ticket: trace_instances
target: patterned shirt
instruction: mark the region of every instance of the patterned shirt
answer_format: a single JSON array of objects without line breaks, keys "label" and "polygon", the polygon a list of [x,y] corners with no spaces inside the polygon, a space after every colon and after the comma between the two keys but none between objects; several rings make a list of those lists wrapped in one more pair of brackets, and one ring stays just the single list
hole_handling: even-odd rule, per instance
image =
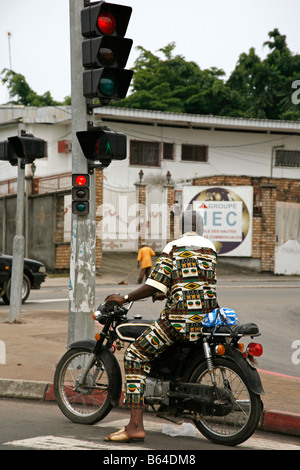
[{"label": "patterned shirt", "polygon": [[188,232],[178,239],[167,244],[157,262],[149,278],[147,279],[146,284],[153,286],[168,296],[164,311],[168,318],[179,333],[183,333],[187,339],[196,339],[197,334],[193,336],[193,332],[199,332],[201,328],[201,321],[204,317],[206,313],[210,312],[218,306],[216,295],[216,269],[217,257],[214,245],[211,241],[192,232]]}]

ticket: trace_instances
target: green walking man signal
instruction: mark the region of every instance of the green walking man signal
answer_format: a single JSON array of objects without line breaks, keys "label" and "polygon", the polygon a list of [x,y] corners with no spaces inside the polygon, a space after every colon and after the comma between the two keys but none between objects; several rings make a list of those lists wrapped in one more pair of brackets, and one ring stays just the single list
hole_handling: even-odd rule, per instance
[{"label": "green walking man signal", "polygon": [[83,152],[86,158],[95,162],[101,162],[104,166],[108,166],[112,160],[122,160],[126,159],[127,153],[127,140],[125,135],[111,130],[107,128],[100,127],[100,128],[95,127],[87,131],[80,131],[76,133]]}]

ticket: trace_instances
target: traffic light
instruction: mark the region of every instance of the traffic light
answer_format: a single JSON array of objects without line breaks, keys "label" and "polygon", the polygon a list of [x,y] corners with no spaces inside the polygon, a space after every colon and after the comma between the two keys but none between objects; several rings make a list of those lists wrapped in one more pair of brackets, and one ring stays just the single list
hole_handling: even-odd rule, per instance
[{"label": "traffic light", "polygon": [[9,137],[7,141],[0,142],[0,160],[5,160],[10,162],[12,166],[18,166],[18,158],[22,159],[22,164],[31,163],[37,158],[41,158],[45,157],[47,153],[46,148],[46,142],[39,138],[34,137],[32,134],[28,134],[24,131],[22,131],[20,136]]},{"label": "traffic light", "polygon": [[89,213],[89,198],[90,194],[89,185],[89,174],[72,174],[72,213],[79,215],[84,215]]},{"label": "traffic light", "polygon": [[37,158],[42,158],[46,156],[46,143],[43,139],[37,138],[30,134],[22,133],[20,137],[18,136],[8,138],[9,143],[19,158],[24,159],[27,163],[31,163]]},{"label": "traffic light", "polygon": [[9,161],[12,166],[17,166],[18,164],[18,158],[16,154],[11,146],[8,141],[2,141],[4,142],[0,142],[0,160]]},{"label": "traffic light", "polygon": [[82,45],[82,61],[83,65],[86,69],[83,74],[83,93],[86,98],[99,98],[102,103],[106,104],[113,100],[123,99],[126,95],[133,75],[133,71],[125,69],[132,45],[133,41],[130,39],[124,38],[132,11],[131,7],[100,1],[89,5],[81,11],[81,22],[82,34],[84,38]]},{"label": "traffic light", "polygon": [[126,145],[126,137],[124,134],[109,130],[108,128],[94,128],[93,130],[76,132],[76,134],[84,154],[87,159],[95,161],[100,161],[104,166],[108,166],[111,162],[111,160],[122,160],[126,159],[127,152]]}]

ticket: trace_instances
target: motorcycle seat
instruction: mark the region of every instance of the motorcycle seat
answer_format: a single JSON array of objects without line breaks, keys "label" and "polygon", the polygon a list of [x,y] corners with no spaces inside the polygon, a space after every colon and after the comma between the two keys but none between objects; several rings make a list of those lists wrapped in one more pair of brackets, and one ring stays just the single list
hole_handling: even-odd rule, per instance
[{"label": "motorcycle seat", "polygon": [[259,330],[258,326],[254,323],[245,323],[247,324],[227,325],[222,325],[217,327],[211,326],[213,327],[203,327],[202,330],[203,333],[211,333],[220,335],[223,334],[233,336],[254,336],[259,335]]},{"label": "motorcycle seat", "polygon": [[152,324],[153,324],[153,321],[149,320],[139,319],[132,319],[134,320],[129,320],[117,326],[116,330],[120,339],[124,341],[132,341],[136,339]]}]

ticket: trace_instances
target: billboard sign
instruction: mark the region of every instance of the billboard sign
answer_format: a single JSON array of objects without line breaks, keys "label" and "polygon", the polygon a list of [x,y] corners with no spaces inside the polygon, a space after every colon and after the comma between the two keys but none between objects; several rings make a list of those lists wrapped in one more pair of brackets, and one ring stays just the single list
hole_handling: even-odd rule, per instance
[{"label": "billboard sign", "polygon": [[212,241],[215,245],[219,255],[230,256],[252,256],[252,244],[253,188],[248,186],[230,187],[211,187],[189,186],[183,188],[183,206],[186,208],[192,208],[200,212],[204,220],[204,236]]}]

